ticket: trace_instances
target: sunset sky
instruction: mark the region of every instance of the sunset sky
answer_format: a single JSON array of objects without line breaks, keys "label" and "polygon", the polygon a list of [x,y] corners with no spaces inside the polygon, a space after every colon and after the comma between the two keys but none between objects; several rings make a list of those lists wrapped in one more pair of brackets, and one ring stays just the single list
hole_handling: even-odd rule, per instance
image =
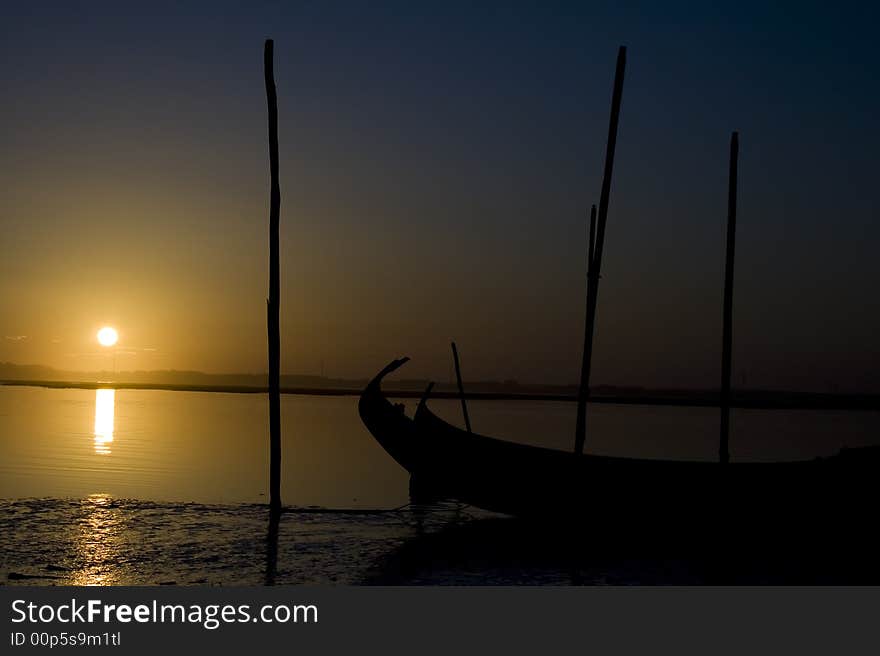
[{"label": "sunset sky", "polygon": [[731,130],[740,130],[740,195],[734,310],[734,383],[753,387],[880,392],[880,330],[877,177],[880,56],[875,48],[877,12],[833,4],[833,11],[793,3],[790,10],[744,2],[701,10],[666,3],[530,4],[476,8],[470,3],[202,3],[58,2],[5,5],[0,28],[0,135],[0,360],[88,371],[112,366],[94,335],[103,324],[119,329],[118,369],[197,369],[210,372],[258,372],[266,370],[268,172],[262,40],[273,37],[280,113],[282,212],[282,372],[343,376],[366,377],[400,354],[414,358],[407,375],[449,379],[449,338],[457,340],[466,377],[566,383],[578,380],[584,319],[586,221],[590,204],[598,201],[616,48],[625,43],[629,54],[600,293],[593,382],[667,387],[718,385],[728,142]]}]

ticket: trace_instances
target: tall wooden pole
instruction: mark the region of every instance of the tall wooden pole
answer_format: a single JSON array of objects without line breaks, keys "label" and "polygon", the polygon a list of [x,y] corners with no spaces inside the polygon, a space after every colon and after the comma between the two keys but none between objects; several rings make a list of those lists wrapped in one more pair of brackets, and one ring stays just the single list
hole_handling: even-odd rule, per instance
[{"label": "tall wooden pole", "polygon": [[589,275],[592,264],[595,248],[596,215],[596,206],[594,203],[591,207],[590,215],[589,234],[589,239],[588,262],[587,271]]},{"label": "tall wooden pole", "polygon": [[460,396],[463,414],[467,430],[470,434],[472,432],[466,402],[460,368],[459,358],[455,342],[452,340],[451,345],[453,355],[458,388]]},{"label": "tall wooden pole", "polygon": [[270,507],[275,513],[281,509],[280,483],[281,473],[280,361],[280,268],[279,259],[280,205],[277,98],[273,66],[273,40],[266,39],[264,51],[264,69],[268,111],[268,127],[271,188],[270,192],[269,269],[269,295],[267,303],[268,365],[270,452],[270,474],[269,479]]},{"label": "tall wooden pole", "polygon": [[721,397],[720,402],[721,408],[719,460],[723,465],[729,463],[729,430],[732,330],[733,293],[734,271],[738,161],[738,132],[732,132],[730,147],[728,196],[728,216],[727,223],[725,280],[723,306],[722,353]]},{"label": "tall wooden pole", "polygon": [[[583,389],[584,371],[582,368],[582,384],[579,388],[577,411],[576,436],[576,449],[580,449],[581,454],[585,440],[586,416],[586,407],[589,395],[589,383],[585,384],[586,390]],[[587,304],[588,309],[591,303],[591,291],[590,282],[592,274],[595,249],[597,207],[593,204],[590,211],[589,236],[587,266],[588,293]],[[588,359],[587,349],[591,348],[592,338],[592,333],[585,330],[585,340],[582,367],[586,368],[586,376],[588,380],[590,363]]]},{"label": "tall wooden pole", "polygon": [[598,210],[595,244],[589,257],[587,279],[587,306],[581,379],[579,389],[575,444],[575,454],[582,454],[584,449],[586,428],[586,403],[588,398],[594,329],[601,265],[614,159],[626,61],[626,47],[621,45],[618,55],[612,97],[612,101],[603,177]]}]

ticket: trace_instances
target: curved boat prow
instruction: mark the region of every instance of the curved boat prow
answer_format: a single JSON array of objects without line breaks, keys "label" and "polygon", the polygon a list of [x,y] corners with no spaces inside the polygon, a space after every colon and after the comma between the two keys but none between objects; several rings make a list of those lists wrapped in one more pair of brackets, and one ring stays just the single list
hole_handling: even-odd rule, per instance
[{"label": "curved boat prow", "polygon": [[367,389],[374,386],[379,388],[383,379],[389,374],[393,372],[402,366],[410,360],[410,358],[406,356],[395,360],[394,360],[379,372],[368,384]]},{"label": "curved boat prow", "polygon": [[395,405],[385,397],[381,389],[382,380],[410,360],[407,356],[393,361],[380,371],[366,386],[359,399],[358,410],[363,423],[383,448],[402,466],[409,471],[413,465],[413,421],[405,414],[402,404]]}]

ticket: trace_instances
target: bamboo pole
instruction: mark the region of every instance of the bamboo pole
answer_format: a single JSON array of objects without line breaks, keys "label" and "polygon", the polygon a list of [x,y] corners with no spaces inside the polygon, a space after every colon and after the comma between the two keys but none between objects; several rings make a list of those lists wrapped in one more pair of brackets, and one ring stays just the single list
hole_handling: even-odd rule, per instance
[{"label": "bamboo pole", "polygon": [[575,454],[582,454],[585,445],[587,399],[589,390],[594,328],[602,257],[611,183],[626,62],[626,46],[620,46],[618,55],[614,82],[603,178],[599,202],[595,242],[588,264],[587,305],[581,378],[578,394],[578,404],[575,443]]},{"label": "bamboo pole", "polygon": [[720,397],[721,412],[720,427],[719,459],[722,464],[729,463],[729,431],[732,331],[733,291],[736,220],[736,203],[738,175],[738,132],[732,132],[730,147],[728,194],[728,211],[726,245],[725,279],[723,305],[722,354],[721,392]]},{"label": "bamboo pole", "polygon": [[[582,453],[583,445],[585,438],[586,414],[586,406],[589,396],[589,386],[587,382],[585,393],[581,394],[579,389],[577,410],[576,437],[576,449],[581,448],[577,453]],[[596,221],[596,205],[592,204],[590,212],[589,234],[587,267],[588,291],[587,306],[590,307],[591,289],[589,282],[591,278],[595,253]],[[581,366],[589,368],[589,364],[587,361],[587,338],[592,342],[592,333],[588,338],[585,330],[584,361]],[[585,377],[582,369],[582,382]],[[589,371],[585,376],[589,377]]]},{"label": "bamboo pole", "polygon": [[596,206],[594,203],[591,207],[590,215],[589,234],[588,268],[587,266],[588,276],[592,265],[595,249],[596,214]]},{"label": "bamboo pole", "polygon": [[459,393],[461,401],[462,409],[465,423],[468,433],[472,433],[466,401],[460,369],[460,365],[458,353],[455,342],[452,340],[451,344]]},{"label": "bamboo pole", "polygon": [[274,76],[273,57],[273,40],[266,39],[264,51],[264,71],[268,110],[268,129],[270,168],[269,293],[267,305],[268,361],[269,419],[270,445],[270,472],[269,479],[270,507],[273,512],[281,511],[280,482],[281,442],[280,391],[280,268],[279,259],[280,203],[277,98]]}]

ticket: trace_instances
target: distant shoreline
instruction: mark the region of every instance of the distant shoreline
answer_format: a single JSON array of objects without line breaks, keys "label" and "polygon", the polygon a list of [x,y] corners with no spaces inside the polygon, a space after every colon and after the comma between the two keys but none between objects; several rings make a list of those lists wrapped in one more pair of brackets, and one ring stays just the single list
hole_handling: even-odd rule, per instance
[{"label": "distant shoreline", "polygon": [[[864,411],[880,411],[880,395],[853,395],[752,391],[733,394],[732,407],[744,409],[798,409]],[[23,386],[56,389],[115,389],[247,394],[266,394],[268,387],[238,385],[202,385],[147,383],[75,382],[67,381],[17,380],[0,380],[0,386]],[[711,392],[697,393],[654,393],[634,391],[627,393],[610,394],[599,392],[591,396],[590,403],[694,407],[718,407],[717,396]],[[518,393],[499,392],[466,393],[466,399],[489,401],[539,401],[576,402],[576,396],[568,394],[529,392]],[[305,387],[281,387],[281,394],[316,396],[360,396],[362,389],[353,388]],[[387,389],[386,394],[389,398],[421,399],[422,391]],[[455,391],[432,391],[431,398],[444,399],[459,399]]]}]

